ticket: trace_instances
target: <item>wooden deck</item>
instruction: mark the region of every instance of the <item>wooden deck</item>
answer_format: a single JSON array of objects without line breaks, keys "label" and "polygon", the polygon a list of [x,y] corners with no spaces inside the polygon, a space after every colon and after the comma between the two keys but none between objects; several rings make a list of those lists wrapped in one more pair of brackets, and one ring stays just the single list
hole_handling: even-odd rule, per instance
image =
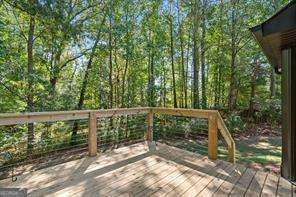
[{"label": "wooden deck", "polygon": [[157,144],[157,151],[149,151],[146,143],[139,143],[137,144],[121,148],[93,157],[89,157],[61,164],[19,176],[17,181],[12,183],[10,179],[0,181],[0,187],[6,187],[27,188],[29,196],[179,196],[229,196],[271,196],[293,196],[295,188],[287,181],[274,175],[259,171],[255,171],[240,165],[234,165],[230,163],[219,160],[215,162],[209,160],[205,157],[176,148],[161,144]]}]

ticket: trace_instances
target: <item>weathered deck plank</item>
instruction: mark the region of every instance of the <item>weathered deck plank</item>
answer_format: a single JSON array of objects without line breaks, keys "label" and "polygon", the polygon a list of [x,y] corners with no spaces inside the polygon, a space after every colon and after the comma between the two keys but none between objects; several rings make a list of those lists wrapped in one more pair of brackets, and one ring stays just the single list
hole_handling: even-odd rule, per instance
[{"label": "weathered deck plank", "polygon": [[248,168],[240,178],[232,190],[230,194],[230,195],[237,196],[244,196],[244,195],[249,187],[250,184],[252,180],[256,173],[257,172],[253,170]]},{"label": "weathered deck plank", "polygon": [[171,196],[177,196],[183,193],[189,189],[195,183],[202,178],[208,173],[213,170],[215,170],[213,169],[222,163],[218,162],[217,164],[212,162],[204,162],[206,161],[201,162],[201,164],[205,169],[204,173],[193,169],[188,172],[183,174],[187,176],[184,176],[180,179],[175,179],[171,182],[151,195],[152,196],[162,196],[166,195]]},{"label": "weathered deck plank", "polygon": [[283,178],[281,177],[280,177],[278,186],[277,195],[278,196],[280,197],[291,196],[293,195],[293,190],[292,192],[293,185],[289,182]]},{"label": "weathered deck plank", "polygon": [[228,196],[232,189],[240,178],[242,174],[244,174],[246,167],[241,165],[236,165],[236,168],[230,175],[220,186],[217,191],[212,195],[215,196]]},{"label": "weathered deck plank", "polygon": [[207,197],[212,196],[218,189],[222,184],[224,180],[226,180],[233,171],[235,170],[236,166],[234,165],[229,165],[226,169],[215,177],[211,183],[207,185],[201,193],[199,193],[200,196]]},{"label": "weathered deck plank", "polygon": [[226,168],[231,164],[223,162],[222,162],[221,166],[217,166],[213,171],[211,171],[204,177],[200,180],[197,182],[192,186],[184,193],[180,196],[186,196],[190,197],[191,196],[195,196],[199,194],[214,178]]},{"label": "weathered deck plank", "polygon": [[292,184],[284,179],[272,174],[259,171],[255,171],[238,164],[234,165],[230,163],[219,160],[215,162],[208,160],[206,157],[162,144],[158,144],[156,151],[149,151],[145,142],[121,148],[91,158],[87,157],[82,159],[61,164],[19,176],[17,181],[12,183],[10,179],[0,180],[0,187],[12,187],[27,188],[30,196],[141,196],[229,196],[268,196],[292,196],[295,190]]},{"label": "weathered deck plank", "polygon": [[267,173],[260,171],[258,171],[254,177],[247,191],[245,196],[248,197],[254,197],[258,196],[257,197],[261,195],[261,192],[267,176]]}]

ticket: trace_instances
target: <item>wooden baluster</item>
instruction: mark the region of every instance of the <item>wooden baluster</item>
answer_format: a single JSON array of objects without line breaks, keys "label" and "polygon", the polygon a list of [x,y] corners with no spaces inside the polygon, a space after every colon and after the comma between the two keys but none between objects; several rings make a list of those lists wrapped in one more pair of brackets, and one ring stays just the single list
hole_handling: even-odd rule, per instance
[{"label": "wooden baluster", "polygon": [[150,151],[155,151],[156,149],[156,144],[154,140],[153,142],[153,117],[154,115],[152,110],[149,110],[149,113],[147,115],[147,134],[146,138],[148,146]]},{"label": "wooden baluster", "polygon": [[218,128],[217,119],[217,115],[215,114],[210,114],[208,120],[208,155],[209,159],[216,160],[217,158],[217,137]]},{"label": "wooden baluster", "polygon": [[232,141],[231,145],[228,145],[228,152],[229,162],[234,163],[235,163],[235,145]]},{"label": "wooden baluster", "polygon": [[97,154],[97,118],[95,114],[96,113],[91,112],[89,116],[89,125],[88,142],[88,146],[89,156],[96,156]]},{"label": "wooden baluster", "polygon": [[153,113],[151,109],[147,115],[147,120],[146,118],[147,126],[147,130],[146,139],[148,142],[152,142],[153,140]]}]

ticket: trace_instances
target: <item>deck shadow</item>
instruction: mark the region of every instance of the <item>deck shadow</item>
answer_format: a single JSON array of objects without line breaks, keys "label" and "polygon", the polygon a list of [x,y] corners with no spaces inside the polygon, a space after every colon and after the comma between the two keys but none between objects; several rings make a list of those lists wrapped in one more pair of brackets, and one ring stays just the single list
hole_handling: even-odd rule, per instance
[{"label": "deck shadow", "polygon": [[85,173],[82,172],[87,169],[89,165],[93,163],[94,162],[90,159],[92,158],[86,160],[86,163],[82,163],[80,168],[79,166],[78,170],[79,168],[80,170],[68,177],[69,178],[61,183],[60,182],[48,187],[43,188],[32,191],[30,194],[34,196],[40,194],[44,195],[48,195],[66,188],[75,186],[84,181],[89,181],[87,180],[92,179],[95,177],[100,176],[128,165],[142,160],[152,155],[152,152],[147,152],[121,161],[120,161],[113,163],[115,164],[108,165],[96,170]]}]

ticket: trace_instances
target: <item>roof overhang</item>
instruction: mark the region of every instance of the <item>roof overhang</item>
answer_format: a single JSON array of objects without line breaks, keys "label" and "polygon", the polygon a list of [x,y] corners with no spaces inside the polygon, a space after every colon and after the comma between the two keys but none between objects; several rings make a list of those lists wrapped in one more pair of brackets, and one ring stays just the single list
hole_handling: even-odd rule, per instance
[{"label": "roof overhang", "polygon": [[296,45],[296,0],[292,0],[289,4],[282,9],[269,19],[261,24],[250,29],[252,33],[263,50],[264,53],[277,72],[281,72],[281,53],[282,49],[295,45]]}]

